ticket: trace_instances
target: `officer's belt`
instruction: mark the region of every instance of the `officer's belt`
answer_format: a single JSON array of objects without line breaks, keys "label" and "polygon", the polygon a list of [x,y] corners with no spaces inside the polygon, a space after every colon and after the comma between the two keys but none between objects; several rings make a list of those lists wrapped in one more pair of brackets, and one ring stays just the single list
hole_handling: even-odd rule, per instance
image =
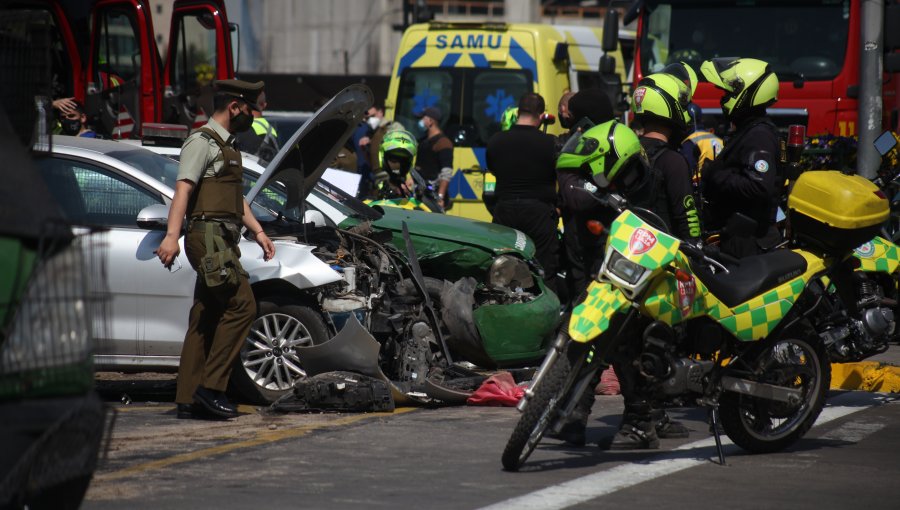
[{"label": "officer's belt", "polygon": [[240,226],[236,218],[206,219],[192,218],[189,223],[188,227],[188,231],[202,233],[206,233],[207,236],[228,234],[232,239],[238,239],[240,235]]}]

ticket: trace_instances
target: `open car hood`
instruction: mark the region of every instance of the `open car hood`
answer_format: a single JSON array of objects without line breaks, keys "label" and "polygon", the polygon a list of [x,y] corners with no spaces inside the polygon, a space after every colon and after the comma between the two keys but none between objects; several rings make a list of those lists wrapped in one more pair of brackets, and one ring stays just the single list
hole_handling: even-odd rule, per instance
[{"label": "open car hood", "polygon": [[252,203],[263,188],[276,182],[282,184],[287,196],[280,212],[286,212],[293,209],[298,211],[307,195],[363,118],[365,112],[372,106],[374,99],[372,92],[366,85],[354,84],[342,90],[317,111],[285,144],[268,165],[246,197],[247,203]]}]

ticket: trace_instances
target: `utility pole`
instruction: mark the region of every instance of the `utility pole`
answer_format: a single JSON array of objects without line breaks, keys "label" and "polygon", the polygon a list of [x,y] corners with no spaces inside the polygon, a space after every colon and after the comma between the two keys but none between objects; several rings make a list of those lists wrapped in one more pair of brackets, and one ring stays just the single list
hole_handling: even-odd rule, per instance
[{"label": "utility pole", "polygon": [[861,0],[861,19],[860,92],[858,110],[858,119],[859,139],[857,149],[857,173],[868,179],[874,178],[880,163],[880,156],[874,146],[874,141],[881,130],[882,122],[883,38],[884,12],[884,0]]}]

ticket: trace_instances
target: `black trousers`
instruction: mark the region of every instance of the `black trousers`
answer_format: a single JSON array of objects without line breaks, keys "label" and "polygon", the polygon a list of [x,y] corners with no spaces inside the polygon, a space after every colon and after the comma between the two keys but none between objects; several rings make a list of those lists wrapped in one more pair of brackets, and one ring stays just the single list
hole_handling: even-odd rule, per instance
[{"label": "black trousers", "polygon": [[558,224],[559,218],[554,204],[534,199],[501,198],[494,207],[492,222],[519,230],[532,239],[536,247],[536,258],[545,271],[544,281],[551,290],[557,292],[559,264],[559,257],[560,245],[558,233]]}]

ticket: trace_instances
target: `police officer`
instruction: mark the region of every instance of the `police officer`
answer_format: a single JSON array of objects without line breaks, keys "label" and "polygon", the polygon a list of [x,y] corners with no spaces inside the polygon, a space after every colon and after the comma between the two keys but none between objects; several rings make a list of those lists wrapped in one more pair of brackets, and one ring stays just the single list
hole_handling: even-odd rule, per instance
[{"label": "police officer", "polygon": [[742,213],[756,222],[755,230],[750,238],[723,231],[721,238],[722,252],[738,257],[750,256],[771,248],[781,242],[781,235],[775,226],[777,209],[784,191],[784,179],[777,166],[780,155],[780,145],[776,127],[766,114],[766,108],[777,100],[778,78],[766,62],[748,58],[724,58],[705,61],[701,66],[701,71],[708,81],[725,92],[720,102],[725,118],[735,126],[734,134],[727,138],[725,147],[715,160],[705,167],[701,181],[701,191],[706,202],[704,213],[705,227],[713,231],[723,229],[736,213]]},{"label": "police officer", "polygon": [[182,145],[178,179],[168,218],[167,232],[156,253],[164,266],[170,267],[180,252],[178,243],[185,214],[188,220],[184,244],[188,260],[197,273],[194,291],[194,302],[189,315],[189,324],[182,350],[177,383],[177,418],[230,418],[238,414],[224,394],[234,361],[256,315],[256,306],[247,275],[239,261],[240,253],[237,245],[242,223],[263,250],[264,260],[274,257],[275,247],[253,215],[242,195],[242,165],[240,153],[233,146],[234,134],[248,130],[253,118],[251,112],[257,108],[254,101],[264,86],[263,82],[251,83],[238,80],[220,80],[215,83],[214,111],[208,123],[191,134]]},{"label": "police officer", "polygon": [[493,222],[517,229],[529,236],[536,244],[536,257],[545,271],[544,280],[548,287],[557,292],[557,274],[559,266],[559,242],[557,233],[558,217],[556,207],[556,177],[554,167],[554,137],[541,132],[538,127],[545,107],[544,98],[530,91],[519,99],[516,124],[508,130],[495,133],[488,142],[486,150],[487,169],[496,176],[496,204],[493,209]]}]

